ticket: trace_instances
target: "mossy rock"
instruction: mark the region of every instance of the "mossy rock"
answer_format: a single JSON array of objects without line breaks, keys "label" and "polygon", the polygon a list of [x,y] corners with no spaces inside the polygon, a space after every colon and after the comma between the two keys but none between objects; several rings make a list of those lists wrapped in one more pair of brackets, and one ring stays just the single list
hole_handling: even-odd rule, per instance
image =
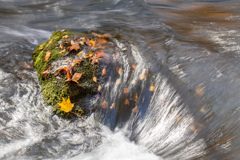
[{"label": "mossy rock", "polygon": [[[39,81],[41,85],[42,96],[43,96],[45,103],[53,106],[57,109],[57,103],[60,103],[62,101],[62,97],[66,99],[69,97],[73,103],[79,104],[79,102],[84,100],[84,97],[89,94],[93,95],[97,93],[98,84],[92,80],[94,76],[101,75],[98,71],[99,71],[99,62],[100,56],[97,55],[98,51],[104,53],[102,50],[102,42],[100,47],[96,42],[99,37],[95,36],[90,33],[84,32],[80,32],[64,30],[65,31],[57,31],[53,33],[49,40],[39,45],[33,53],[32,56]],[[79,107],[74,109],[77,112],[82,112]],[[58,114],[63,115],[62,111],[57,111]],[[83,75],[79,79],[79,74]],[[105,37],[106,41],[107,44],[107,37]],[[75,78],[75,74],[78,74]]]}]

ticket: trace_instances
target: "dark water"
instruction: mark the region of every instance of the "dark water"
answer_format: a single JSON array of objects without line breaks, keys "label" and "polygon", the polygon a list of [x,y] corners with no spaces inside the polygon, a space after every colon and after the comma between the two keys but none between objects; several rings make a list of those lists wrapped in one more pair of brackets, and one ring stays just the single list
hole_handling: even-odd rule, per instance
[{"label": "dark water", "polygon": [[[151,0],[145,1],[103,0],[99,1],[89,0],[80,1],[70,0],[44,0],[40,1],[20,0],[0,0],[0,7],[0,150],[0,159],[72,159],[95,160],[154,160],[163,159],[176,160],[180,159],[233,160],[240,159],[240,99],[240,34],[239,30],[240,22],[240,5],[239,1],[210,0],[206,1],[180,0]],[[122,35],[122,40],[114,39],[116,45],[113,53],[118,55],[119,59],[110,64],[107,69],[111,74],[104,79],[103,94],[97,97],[90,97],[87,103],[97,108],[96,112],[84,122],[80,119],[66,120],[52,114],[51,107],[44,104],[41,94],[41,88],[38,82],[31,57],[33,50],[41,43],[47,40],[54,31],[62,29],[85,31],[93,30],[114,35],[118,34]],[[101,104],[105,99],[108,103],[108,109],[102,109]],[[123,69],[121,74],[116,73],[115,67]],[[115,107],[110,109],[111,103],[115,103]],[[124,88],[128,88],[128,92],[124,94]],[[133,69],[132,64],[136,64],[136,69]],[[129,105],[125,103],[128,98]]]}]

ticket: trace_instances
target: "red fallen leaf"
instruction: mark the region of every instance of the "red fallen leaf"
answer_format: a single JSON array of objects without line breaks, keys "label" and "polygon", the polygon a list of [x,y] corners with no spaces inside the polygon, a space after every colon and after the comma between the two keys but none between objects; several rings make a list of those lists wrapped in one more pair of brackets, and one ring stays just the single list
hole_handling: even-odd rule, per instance
[{"label": "red fallen leaf", "polygon": [[128,88],[124,88],[124,93],[127,94],[128,92]]},{"label": "red fallen leaf", "polygon": [[102,73],[104,76],[107,75],[107,71],[105,67],[102,71]]},{"label": "red fallen leaf", "polygon": [[47,51],[45,57],[45,61],[48,61],[49,57],[50,59],[51,51]]},{"label": "red fallen leaf", "polygon": [[68,51],[71,52],[73,50],[78,51],[80,48],[79,44],[71,44],[73,45],[69,46]]},{"label": "red fallen leaf", "polygon": [[106,109],[108,105],[108,104],[105,100],[101,103],[103,104],[101,105],[103,109]]},{"label": "red fallen leaf", "polygon": [[67,49],[64,49],[60,52],[58,53],[61,54],[67,51],[65,50]]},{"label": "red fallen leaf", "polygon": [[128,99],[127,98],[124,102],[125,105],[129,105],[130,104]]},{"label": "red fallen leaf", "polygon": [[39,50],[43,50],[44,46],[43,46],[39,48]]},{"label": "red fallen leaf", "polygon": [[100,38],[95,41],[99,44],[103,44],[107,43],[107,40],[103,38]]}]

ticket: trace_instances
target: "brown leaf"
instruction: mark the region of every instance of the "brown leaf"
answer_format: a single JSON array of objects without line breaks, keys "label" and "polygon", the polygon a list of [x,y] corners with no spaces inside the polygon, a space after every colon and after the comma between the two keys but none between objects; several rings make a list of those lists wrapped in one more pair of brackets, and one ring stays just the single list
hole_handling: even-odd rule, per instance
[{"label": "brown leaf", "polygon": [[100,84],[98,87],[98,90],[101,94],[102,90],[102,86]]},{"label": "brown leaf", "polygon": [[97,82],[97,78],[95,77],[93,77],[93,80],[96,84]]},{"label": "brown leaf", "polygon": [[129,105],[130,104],[128,99],[125,99],[124,103],[125,105]]},{"label": "brown leaf", "polygon": [[199,96],[203,96],[204,92],[204,86],[203,88],[202,84],[198,85],[195,89],[195,93]]},{"label": "brown leaf", "polygon": [[108,104],[105,100],[101,103],[103,104],[101,105],[103,109],[106,109],[108,105]]},{"label": "brown leaf", "polygon": [[132,67],[135,71],[136,68],[136,64],[132,64]]},{"label": "brown leaf", "polygon": [[45,61],[48,61],[49,57],[50,59],[51,51],[47,51],[45,57]]},{"label": "brown leaf", "polygon": [[121,76],[123,74],[123,70],[124,69],[120,68],[118,70],[119,75]]},{"label": "brown leaf", "polygon": [[81,78],[82,74],[83,73],[75,73],[72,78],[72,80],[76,80],[77,81]]},{"label": "brown leaf", "polygon": [[92,32],[93,35],[97,37],[106,38],[110,38],[112,36],[108,33],[103,34],[103,35]]},{"label": "brown leaf", "polygon": [[79,64],[84,60],[80,59],[74,59],[72,63],[72,67],[73,67],[77,64]]},{"label": "brown leaf", "polygon": [[105,67],[102,71],[102,73],[104,76],[107,75],[107,71]]},{"label": "brown leaf", "polygon": [[96,56],[99,58],[103,58],[104,57],[106,53],[102,50],[100,50],[96,52]]},{"label": "brown leaf", "polygon": [[118,58],[119,60],[119,56],[117,55],[112,55],[113,59],[117,60]]},{"label": "brown leaf", "polygon": [[155,86],[151,85],[149,91],[154,92],[155,88]]},{"label": "brown leaf", "polygon": [[111,107],[110,105],[110,109],[113,109],[115,107],[115,103],[112,103]]},{"label": "brown leaf", "polygon": [[69,46],[68,51],[71,52],[73,50],[78,51],[80,48],[79,44],[71,44],[73,45]]},{"label": "brown leaf", "polygon": [[100,44],[104,44],[107,43],[107,40],[103,38],[100,38],[95,41]]},{"label": "brown leaf", "polygon": [[132,110],[133,113],[136,113],[138,109],[138,108],[137,104]]},{"label": "brown leaf", "polygon": [[41,72],[41,74],[45,75],[45,77],[46,77],[50,70],[50,65],[46,70]]},{"label": "brown leaf", "polygon": [[127,94],[128,92],[128,88],[124,88],[124,93]]}]

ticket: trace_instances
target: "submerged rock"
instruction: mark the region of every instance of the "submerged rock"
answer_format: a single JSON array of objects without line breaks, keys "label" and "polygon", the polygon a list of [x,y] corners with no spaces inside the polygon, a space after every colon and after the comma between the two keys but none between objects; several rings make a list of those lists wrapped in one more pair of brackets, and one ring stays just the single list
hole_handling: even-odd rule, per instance
[{"label": "submerged rock", "polygon": [[97,77],[101,74],[101,67],[99,67],[99,61],[103,58],[107,59],[107,54],[103,52],[104,45],[108,43],[110,35],[106,34],[102,35],[96,33],[78,32],[65,30],[63,31],[57,31],[53,33],[49,40],[39,45],[33,53],[32,57],[34,61],[34,66],[37,71],[38,78],[41,85],[42,95],[44,99],[45,103],[54,106],[56,113],[62,115],[66,116],[66,115],[70,116],[70,113],[66,113],[60,110],[57,104],[61,102],[63,97],[65,99],[71,98],[70,99],[75,105],[73,113],[82,114],[85,109],[82,102],[87,95],[95,95],[98,91]]}]

